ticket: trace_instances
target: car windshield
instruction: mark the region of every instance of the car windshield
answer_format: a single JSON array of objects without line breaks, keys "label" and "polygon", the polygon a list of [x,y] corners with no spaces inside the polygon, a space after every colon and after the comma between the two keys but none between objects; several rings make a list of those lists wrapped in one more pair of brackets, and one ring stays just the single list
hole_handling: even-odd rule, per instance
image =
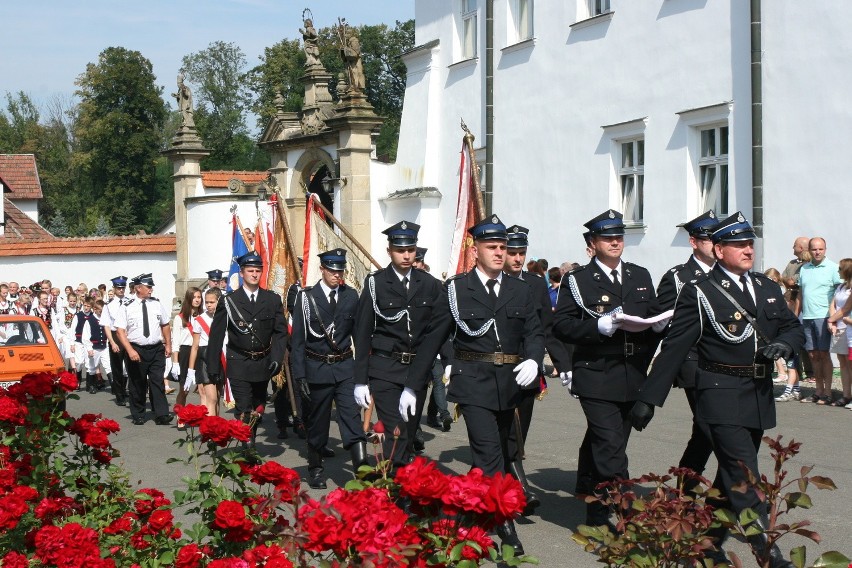
[{"label": "car windshield", "polygon": [[7,346],[13,346],[42,345],[48,343],[40,325],[36,322],[28,321],[5,320],[0,323],[0,345]]}]

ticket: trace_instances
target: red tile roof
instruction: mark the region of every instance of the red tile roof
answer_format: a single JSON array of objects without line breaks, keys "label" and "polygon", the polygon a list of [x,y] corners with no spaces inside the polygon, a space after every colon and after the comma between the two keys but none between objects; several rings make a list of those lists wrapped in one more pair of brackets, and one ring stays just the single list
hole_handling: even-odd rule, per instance
[{"label": "red tile roof", "polygon": [[34,155],[30,154],[0,154],[0,179],[8,190],[10,199],[41,199],[43,195]]},{"label": "red tile roof", "polygon": [[4,239],[0,239],[0,257],[59,255],[90,255],[113,254],[164,253],[176,253],[176,238],[174,234],[161,235],[108,236],[104,237],[58,238],[37,239],[24,242],[20,240],[13,242],[5,243]]},{"label": "red tile roof", "polygon": [[46,241],[54,239],[53,235],[24,213],[11,202],[9,198],[4,197],[5,228],[4,233],[0,238],[0,247],[5,245],[16,246],[11,243],[19,244],[25,242],[36,240],[42,240]]},{"label": "red tile roof", "polygon": [[202,172],[202,183],[204,187],[211,188],[227,188],[229,180],[236,178],[247,184],[257,184],[267,179],[269,172],[265,171],[209,171],[207,172]]}]

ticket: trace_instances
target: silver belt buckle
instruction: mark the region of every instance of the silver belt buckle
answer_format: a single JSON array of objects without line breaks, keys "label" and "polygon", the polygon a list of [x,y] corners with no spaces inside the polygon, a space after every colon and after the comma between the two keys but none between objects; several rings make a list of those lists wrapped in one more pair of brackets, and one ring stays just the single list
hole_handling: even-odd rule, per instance
[{"label": "silver belt buckle", "polygon": [[634,343],[630,342],[624,344],[624,355],[626,356],[630,356],[634,355]]},{"label": "silver belt buckle", "polygon": [[494,363],[492,363],[496,366],[502,366],[504,363],[503,352],[495,352],[494,355]]},{"label": "silver belt buckle", "polygon": [[406,352],[400,352],[400,357],[399,359],[401,363],[406,365],[411,364],[414,354]]}]

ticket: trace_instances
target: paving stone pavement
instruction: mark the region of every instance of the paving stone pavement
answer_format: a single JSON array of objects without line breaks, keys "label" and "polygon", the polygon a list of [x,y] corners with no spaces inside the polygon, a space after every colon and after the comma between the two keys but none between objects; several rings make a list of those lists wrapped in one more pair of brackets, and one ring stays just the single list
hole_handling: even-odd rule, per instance
[{"label": "paving stone pavement", "polygon": [[[527,553],[537,557],[543,567],[599,567],[595,557],[585,552],[571,540],[571,531],[584,520],[584,505],[573,497],[578,448],[586,427],[580,405],[558,385],[537,405],[527,445],[525,467],[530,482],[541,498],[542,505],[531,518],[518,521],[518,531]],[[822,534],[822,544],[816,544],[796,536],[787,537],[780,542],[783,551],[807,543],[809,561],[826,550],[838,550],[852,556],[852,526],[849,511],[852,506],[852,455],[847,444],[852,428],[852,411],[789,401],[777,404],[779,426],[766,434],[802,441],[802,452],[787,464],[795,475],[803,465],[815,465],[813,474],[831,477],[839,488],[835,491],[809,491],[815,506],[809,510],[795,510],[790,520],[810,519],[814,530]],[[91,395],[81,391],[79,400],[69,401],[68,411],[76,415],[85,412],[99,412],[118,421],[122,429],[114,438],[114,445],[123,453],[119,461],[129,470],[133,483],[158,487],[168,495],[184,486],[181,477],[192,474],[190,467],[165,463],[168,457],[185,457],[185,451],[172,443],[185,434],[174,426],[154,425],[150,412],[148,422],[141,426],[132,425],[127,408],[116,406],[110,393],[102,392]],[[690,433],[689,410],[682,392],[673,390],[664,408],[659,410],[648,428],[641,433],[633,432],[628,448],[631,475],[636,476],[650,472],[662,473],[678,461]],[[448,434],[427,426],[424,419],[423,429],[426,440],[426,454],[449,470],[460,473],[468,469],[469,457],[464,422],[455,423]],[[291,434],[288,440],[278,440],[271,409],[266,414],[258,435],[258,448],[261,454],[306,475],[305,442]],[[330,446],[338,455],[325,461],[331,488],[343,484],[352,477],[348,454],[341,446],[335,423]],[[733,542],[727,547],[739,554],[746,566],[756,566],[743,543]],[[760,452],[762,473],[772,473],[769,453],[764,446]],[[716,463],[711,461],[706,474],[712,478]],[[322,492],[311,490],[312,495],[319,497]],[[189,402],[198,403],[194,394]],[[777,396],[784,387],[776,387]]]}]

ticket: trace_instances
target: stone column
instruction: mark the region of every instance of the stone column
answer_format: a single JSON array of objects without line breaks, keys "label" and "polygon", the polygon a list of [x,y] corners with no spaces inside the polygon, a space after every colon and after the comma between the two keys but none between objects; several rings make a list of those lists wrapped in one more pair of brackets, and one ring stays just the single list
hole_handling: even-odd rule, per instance
[{"label": "stone column", "polygon": [[182,127],[174,137],[170,148],[162,153],[169,158],[172,165],[175,197],[174,201],[175,213],[175,226],[177,253],[177,265],[175,287],[175,297],[182,298],[189,285],[188,263],[190,235],[188,233],[187,212],[185,200],[196,195],[196,189],[201,186],[201,174],[200,161],[211,153],[204,148],[194,128]]}]

